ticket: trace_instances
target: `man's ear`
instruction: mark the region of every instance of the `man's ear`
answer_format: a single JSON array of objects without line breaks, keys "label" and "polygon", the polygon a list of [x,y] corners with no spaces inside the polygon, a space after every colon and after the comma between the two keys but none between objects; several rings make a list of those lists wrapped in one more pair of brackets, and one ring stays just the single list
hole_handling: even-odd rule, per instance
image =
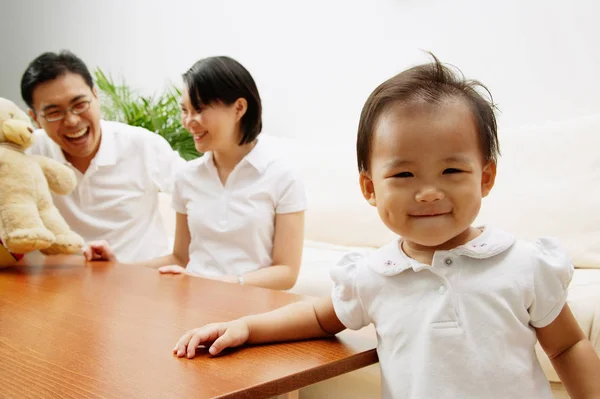
[{"label": "man's ear", "polygon": [[482,172],[481,187],[482,197],[486,197],[490,192],[494,186],[496,174],[496,163],[493,161],[489,161],[484,167]]},{"label": "man's ear", "polygon": [[242,98],[238,98],[234,104],[234,107],[236,115],[236,121],[240,121],[247,111],[248,105],[247,101],[245,98],[241,97]]},{"label": "man's ear", "polygon": [[364,197],[371,206],[376,206],[376,200],[373,182],[371,178],[367,172],[361,172],[359,176],[359,182],[361,189],[362,193]]},{"label": "man's ear", "polygon": [[97,88],[95,85],[92,90],[93,95],[97,100],[98,98],[98,93]]},{"label": "man's ear", "polygon": [[37,128],[40,129],[41,129],[41,125],[39,124],[37,115],[35,113],[32,109],[28,109],[28,114],[34,123]]}]

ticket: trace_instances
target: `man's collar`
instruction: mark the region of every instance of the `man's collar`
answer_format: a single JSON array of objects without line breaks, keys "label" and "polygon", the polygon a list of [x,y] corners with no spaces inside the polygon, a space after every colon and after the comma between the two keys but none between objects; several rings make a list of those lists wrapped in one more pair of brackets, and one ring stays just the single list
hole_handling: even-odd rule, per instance
[{"label": "man's collar", "polygon": [[[98,166],[116,165],[116,151],[115,134],[111,126],[103,120],[100,121],[101,133],[100,131],[101,137],[99,149],[91,163]],[[48,137],[48,139],[50,146],[50,150],[52,158],[64,164],[69,164],[71,163],[67,160],[61,147]]]},{"label": "man's collar", "polygon": [[93,160],[92,159],[92,164],[99,166],[106,166],[115,165],[117,159],[115,138],[115,134],[112,128],[109,124],[102,120],[100,121],[101,133],[101,139],[98,151]]}]

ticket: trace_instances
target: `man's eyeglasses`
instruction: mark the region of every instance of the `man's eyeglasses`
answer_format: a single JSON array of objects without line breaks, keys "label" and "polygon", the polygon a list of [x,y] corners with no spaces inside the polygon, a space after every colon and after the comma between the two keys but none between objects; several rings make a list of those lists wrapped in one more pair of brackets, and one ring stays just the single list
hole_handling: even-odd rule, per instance
[{"label": "man's eyeglasses", "polygon": [[64,110],[53,110],[40,115],[45,118],[49,122],[56,122],[64,119],[68,111],[74,115],[78,115],[83,113],[87,111],[90,107],[91,100],[84,100],[86,101],[81,101]]}]

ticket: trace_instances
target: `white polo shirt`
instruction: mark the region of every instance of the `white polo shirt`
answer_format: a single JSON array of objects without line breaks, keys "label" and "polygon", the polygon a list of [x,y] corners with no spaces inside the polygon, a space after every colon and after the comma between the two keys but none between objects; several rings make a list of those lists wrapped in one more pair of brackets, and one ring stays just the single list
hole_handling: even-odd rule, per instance
[{"label": "white polo shirt", "polygon": [[280,154],[275,147],[266,141],[267,137],[260,137],[255,147],[235,166],[224,185],[220,182],[211,151],[196,160],[190,162],[177,176],[173,193],[173,207],[178,213],[187,214],[191,240],[189,248],[190,259],[187,268],[189,272],[202,276],[213,276],[241,274],[272,265],[272,255],[275,226],[275,215],[303,211],[307,208],[304,186],[290,163],[286,162],[284,154]]},{"label": "white polo shirt", "polygon": [[566,301],[567,289],[574,270],[566,255],[552,239],[544,238],[532,243],[515,240],[513,235],[487,227],[481,235],[469,243],[448,251],[436,251],[431,267],[406,256],[396,240],[370,255],[363,257],[353,254],[348,255],[330,272],[335,284],[331,295],[337,316],[346,327],[356,330],[373,322],[378,336],[378,352],[382,374],[382,397],[387,398],[549,398],[553,398],[549,384],[538,362],[534,349],[537,339],[534,327],[543,327],[551,323],[561,311]]},{"label": "white polo shirt", "polygon": [[158,192],[172,192],[175,173],[186,163],[164,138],[145,129],[115,122],[101,121],[102,137],[99,149],[85,174],[81,173],[67,161],[61,148],[49,138],[44,130],[35,131],[34,143],[27,152],[49,157],[63,163],[73,169],[77,177],[77,188],[68,196],[53,195],[53,202],[72,229],[83,237],[85,241],[98,240],[105,240],[109,242],[120,261],[128,262],[141,261],[164,255],[170,252],[167,235],[159,211]]}]

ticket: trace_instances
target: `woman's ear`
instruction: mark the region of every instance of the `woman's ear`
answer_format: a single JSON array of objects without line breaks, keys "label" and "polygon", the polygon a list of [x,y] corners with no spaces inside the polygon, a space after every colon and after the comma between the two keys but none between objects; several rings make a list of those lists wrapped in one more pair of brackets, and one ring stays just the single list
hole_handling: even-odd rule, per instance
[{"label": "woman's ear", "polygon": [[239,121],[244,116],[247,111],[248,105],[247,100],[244,98],[239,98],[235,101],[234,106],[234,108],[236,116],[236,121]]},{"label": "woman's ear", "polygon": [[361,172],[359,176],[359,182],[361,189],[362,193],[364,197],[371,206],[376,206],[376,200],[373,182],[371,178],[367,172]]},{"label": "woman's ear", "polygon": [[495,182],[496,172],[496,163],[493,161],[489,161],[484,167],[482,173],[481,185],[481,189],[482,197],[486,197],[490,192],[493,187]]}]

